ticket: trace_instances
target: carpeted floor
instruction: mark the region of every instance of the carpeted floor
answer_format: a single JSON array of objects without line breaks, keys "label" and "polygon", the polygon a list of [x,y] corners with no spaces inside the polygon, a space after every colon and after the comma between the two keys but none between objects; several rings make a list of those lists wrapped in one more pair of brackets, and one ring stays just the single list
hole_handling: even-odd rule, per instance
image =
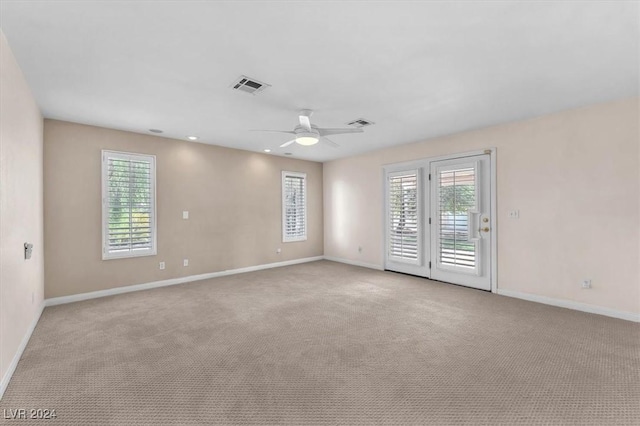
[{"label": "carpeted floor", "polygon": [[521,424],[640,425],[640,325],[630,322],[533,303],[413,277],[322,261],[46,308],[0,405],[0,414],[11,409],[56,409],[57,420],[2,420],[8,424],[117,424],[121,425],[206,424],[316,424],[517,425]]}]

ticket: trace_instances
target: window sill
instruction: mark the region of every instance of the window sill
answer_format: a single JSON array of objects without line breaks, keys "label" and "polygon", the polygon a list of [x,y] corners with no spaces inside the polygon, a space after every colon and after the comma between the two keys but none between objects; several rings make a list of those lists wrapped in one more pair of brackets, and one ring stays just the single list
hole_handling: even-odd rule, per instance
[{"label": "window sill", "polygon": [[287,239],[283,239],[283,243],[297,242],[306,241],[307,239],[306,235],[305,237],[293,238]]},{"label": "window sill", "polygon": [[155,250],[152,251],[146,250],[135,253],[137,252],[115,253],[107,254],[103,254],[102,260],[113,260],[120,259],[135,258],[140,257],[153,256],[157,255],[157,251]]}]

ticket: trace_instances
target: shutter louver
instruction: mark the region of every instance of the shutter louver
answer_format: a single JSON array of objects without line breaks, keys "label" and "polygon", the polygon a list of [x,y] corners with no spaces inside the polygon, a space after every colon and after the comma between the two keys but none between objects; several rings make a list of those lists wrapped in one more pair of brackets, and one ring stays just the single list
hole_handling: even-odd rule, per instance
[{"label": "shutter louver", "polygon": [[388,237],[389,245],[389,256],[395,260],[408,261],[413,263],[418,261],[418,220],[419,216],[418,209],[418,175],[417,171],[413,171],[389,176],[388,188],[389,210],[389,233]]},{"label": "shutter louver", "polygon": [[306,175],[297,173],[283,172],[283,242],[306,240],[307,231],[306,226]]},{"label": "shutter louver", "polygon": [[476,209],[476,174],[474,168],[461,168],[461,169],[441,171],[438,174],[438,190],[439,234],[439,262],[444,265],[467,268],[476,268],[476,246],[474,242],[470,241],[468,217],[468,212]]},{"label": "shutter louver", "polygon": [[155,162],[153,157],[140,155],[108,152],[104,152],[104,159],[104,197],[106,222],[104,231],[104,258],[113,258],[155,254]]}]

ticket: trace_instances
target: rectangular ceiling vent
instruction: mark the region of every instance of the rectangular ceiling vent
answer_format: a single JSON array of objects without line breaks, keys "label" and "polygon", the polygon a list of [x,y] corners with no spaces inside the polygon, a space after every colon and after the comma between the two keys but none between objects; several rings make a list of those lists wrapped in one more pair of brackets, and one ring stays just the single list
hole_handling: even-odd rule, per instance
[{"label": "rectangular ceiling vent", "polygon": [[375,124],[374,122],[361,118],[355,120],[348,123],[347,124],[347,125],[359,128]]},{"label": "rectangular ceiling vent", "polygon": [[261,82],[257,80],[243,75],[234,81],[230,87],[235,90],[246,92],[254,95],[262,91],[271,86],[268,84]]}]

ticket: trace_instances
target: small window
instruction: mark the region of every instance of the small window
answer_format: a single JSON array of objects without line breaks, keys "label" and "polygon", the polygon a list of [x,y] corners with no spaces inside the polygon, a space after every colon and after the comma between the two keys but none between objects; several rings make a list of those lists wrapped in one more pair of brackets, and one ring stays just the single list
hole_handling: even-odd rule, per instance
[{"label": "small window", "polygon": [[283,242],[303,241],[307,239],[306,212],[306,173],[289,172],[283,171],[282,176],[283,222]]},{"label": "small window", "polygon": [[102,195],[103,211],[102,215],[103,253],[102,260],[151,255],[156,255],[156,222],[155,189],[155,156],[110,151],[102,150]]}]

